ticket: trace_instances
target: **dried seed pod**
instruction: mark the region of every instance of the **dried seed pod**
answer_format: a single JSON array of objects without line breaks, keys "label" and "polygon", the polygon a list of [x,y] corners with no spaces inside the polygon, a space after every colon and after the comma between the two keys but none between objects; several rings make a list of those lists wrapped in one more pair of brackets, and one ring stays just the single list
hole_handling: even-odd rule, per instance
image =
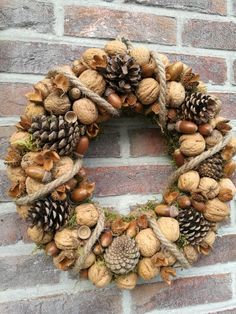
[{"label": "dried seed pod", "polygon": [[177,197],[179,196],[179,192],[177,191],[171,191],[173,192],[168,192],[163,195],[163,198],[166,204],[167,203],[169,205],[176,201]]},{"label": "dried seed pod", "polygon": [[64,250],[58,255],[53,258],[53,262],[56,267],[57,268],[61,270],[66,271],[73,265],[76,259],[76,255],[74,251],[72,250]]},{"label": "dried seed pod", "polygon": [[65,114],[64,119],[65,121],[69,123],[75,123],[77,121],[77,117],[74,111],[69,111]]},{"label": "dried seed pod", "polygon": [[181,121],[182,120],[178,121],[175,125],[175,128],[178,132],[186,134],[192,134],[196,132],[198,128],[196,124],[190,121],[183,120]]}]

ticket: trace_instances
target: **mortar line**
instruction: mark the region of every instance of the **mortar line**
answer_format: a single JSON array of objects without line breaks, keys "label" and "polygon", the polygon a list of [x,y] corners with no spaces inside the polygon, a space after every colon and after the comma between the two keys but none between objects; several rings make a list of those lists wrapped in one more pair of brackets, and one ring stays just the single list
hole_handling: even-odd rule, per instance
[{"label": "mortar line", "polygon": [[61,0],[58,0],[52,3],[54,3],[54,13],[56,18],[54,26],[54,30],[56,35],[59,36],[63,36],[64,32],[64,8],[63,4]]},{"label": "mortar line", "polygon": [[131,314],[132,312],[132,305],[131,307],[132,302],[132,298],[130,293],[131,292],[127,290],[123,290],[122,293],[122,308],[123,312],[121,313],[126,314]]},{"label": "mortar line", "polygon": [[[127,159],[128,161],[130,154],[130,144],[128,132],[127,128],[120,126],[119,128],[120,140],[119,138],[120,155],[122,159]],[[90,163],[89,160],[88,162]]]}]

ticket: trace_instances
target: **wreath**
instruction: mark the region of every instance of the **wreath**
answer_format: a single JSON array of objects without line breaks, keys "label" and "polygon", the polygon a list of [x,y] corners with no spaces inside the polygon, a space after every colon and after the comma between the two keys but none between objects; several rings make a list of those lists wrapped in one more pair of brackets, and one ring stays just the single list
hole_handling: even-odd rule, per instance
[{"label": "wreath", "polygon": [[[107,42],[104,48],[88,48],[79,59],[74,61],[72,66],[65,65],[52,69],[44,79],[33,85],[34,91],[26,94],[28,101],[24,114],[16,126],[17,130],[11,137],[7,155],[5,160],[11,185],[9,192],[17,204],[17,212],[29,225],[27,231],[29,237],[51,257],[56,268],[64,271],[71,270],[77,276],[88,279],[97,287],[106,287],[113,279],[118,287],[124,289],[131,289],[135,287],[138,277],[149,280],[159,275],[170,285],[177,267],[189,268],[200,256],[209,254],[215,241],[218,224],[229,216],[230,212],[228,202],[233,199],[236,189],[229,177],[233,174],[236,165],[232,158],[236,152],[236,140],[231,137],[229,121],[219,115],[221,108],[221,101],[208,93],[205,85],[189,66],[179,61],[171,63],[165,55],[151,51],[144,47],[133,47],[128,40],[121,38]],[[169,153],[173,158],[176,168],[170,178],[161,202],[151,201],[144,205],[138,207],[125,216],[102,207],[91,199],[96,184],[88,181],[86,171],[82,166],[82,160],[91,140],[98,136],[102,122],[126,114],[142,114],[148,117],[151,123],[158,124],[168,143]]]}]

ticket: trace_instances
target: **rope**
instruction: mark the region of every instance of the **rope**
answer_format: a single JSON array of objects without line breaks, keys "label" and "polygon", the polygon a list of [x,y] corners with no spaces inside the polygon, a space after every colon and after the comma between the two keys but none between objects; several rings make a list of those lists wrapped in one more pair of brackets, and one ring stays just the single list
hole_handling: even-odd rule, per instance
[{"label": "rope", "polygon": [[54,190],[61,185],[73,178],[75,174],[79,171],[82,166],[82,161],[81,157],[78,157],[78,158],[75,162],[73,167],[70,172],[67,173],[58,178],[42,187],[39,191],[36,192],[20,198],[19,199],[15,199],[15,203],[18,205],[30,204],[31,203],[38,199],[43,197]]},{"label": "rope", "polygon": [[62,74],[69,79],[70,83],[74,86],[80,89],[81,92],[93,101],[99,106],[104,109],[108,113],[112,115],[113,116],[119,116],[119,111],[114,108],[111,104],[94,92],[85,86],[75,75],[68,72],[59,67],[56,67],[47,74],[50,76],[51,72],[54,76],[57,72],[57,74]]},{"label": "rope", "polygon": [[78,274],[82,268],[83,264],[90,253],[94,245],[99,238],[104,228],[105,224],[105,218],[104,211],[99,207],[97,207],[97,208],[99,214],[99,218],[96,226],[91,236],[88,241],[85,245],[83,254],[77,259],[73,268],[73,273]]}]

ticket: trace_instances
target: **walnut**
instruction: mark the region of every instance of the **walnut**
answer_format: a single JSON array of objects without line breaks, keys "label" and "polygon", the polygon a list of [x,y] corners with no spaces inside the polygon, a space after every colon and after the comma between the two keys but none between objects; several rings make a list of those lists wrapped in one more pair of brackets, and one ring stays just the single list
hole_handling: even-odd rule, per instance
[{"label": "walnut", "polygon": [[94,205],[89,203],[85,203],[80,205],[75,208],[76,218],[77,223],[80,225],[86,225],[90,227],[94,226],[97,223],[99,215],[97,210],[95,206]]},{"label": "walnut", "polygon": [[144,257],[146,258],[141,259],[138,264],[138,275],[145,280],[150,280],[157,276],[160,272],[160,267],[155,266],[152,262],[151,259],[151,258]]},{"label": "walnut", "polygon": [[199,255],[197,251],[194,247],[190,245],[186,245],[185,247],[184,245],[183,251],[185,256],[189,262],[191,264],[195,263],[198,259]]},{"label": "walnut", "polygon": [[200,177],[197,171],[192,171],[194,170],[190,171],[189,171],[181,175],[178,180],[178,188],[183,191],[190,192],[194,192],[198,187],[200,181]]},{"label": "walnut", "polygon": [[100,75],[97,71],[88,69],[83,72],[82,73],[79,77],[79,79],[81,82],[83,84],[88,88],[94,92],[101,96],[104,92],[105,91],[106,83],[102,75]]},{"label": "walnut", "polygon": [[118,288],[123,289],[131,290],[132,289],[136,286],[137,280],[138,277],[136,273],[132,273],[131,271],[131,273],[119,276],[116,279],[116,284]]},{"label": "walnut", "polygon": [[75,249],[79,246],[80,242],[78,239],[78,234],[77,230],[71,230],[66,228],[59,231],[57,231],[54,237],[54,242],[55,240],[56,245],[59,249],[66,250],[70,250]]},{"label": "walnut", "polygon": [[42,183],[32,178],[28,177],[27,177],[25,182],[26,186],[27,195],[28,194],[32,194],[38,191],[44,187],[45,185]]},{"label": "walnut", "polygon": [[88,125],[91,124],[97,120],[98,116],[98,111],[95,104],[90,100],[86,98],[82,98],[74,102],[73,106],[73,110],[81,123]]},{"label": "walnut", "polygon": [[222,221],[227,217],[229,216],[230,212],[229,208],[227,204],[222,202],[217,198],[210,200],[207,202],[206,203],[205,211],[203,214],[206,219],[213,222],[218,222]]},{"label": "walnut", "polygon": [[108,54],[112,56],[118,54],[122,56],[126,55],[127,53],[127,47],[122,41],[118,40],[111,40],[113,41],[109,41],[105,46],[105,48],[104,48],[107,53]]},{"label": "walnut", "polygon": [[172,81],[168,83],[167,84],[167,91],[166,100],[169,107],[175,108],[179,107],[183,102],[185,98],[185,91],[184,87],[181,83],[173,81]]},{"label": "walnut", "polygon": [[177,220],[173,218],[169,217],[162,217],[157,220],[157,224],[160,230],[167,240],[173,242],[177,241],[180,235],[179,224]]},{"label": "walnut", "polygon": [[223,138],[223,136],[220,131],[219,131],[215,129],[216,130],[213,130],[211,134],[207,137],[206,136],[206,141],[207,147],[212,147],[219,143]]},{"label": "walnut", "polygon": [[54,114],[57,115],[62,115],[66,113],[66,112],[70,110],[71,104],[69,99],[67,95],[62,95],[60,91],[58,90],[56,90],[48,95],[44,102],[45,109],[49,112]]},{"label": "walnut", "polygon": [[135,238],[135,240],[142,256],[149,257],[150,257],[156,253],[160,248],[160,242],[155,235],[152,229],[151,228],[147,228],[140,231]]},{"label": "walnut", "polygon": [[106,58],[107,54],[106,53],[103,49],[97,48],[89,48],[83,52],[82,57],[83,60],[89,67],[94,68],[94,61],[95,61],[94,57],[96,56],[102,59],[105,58]]},{"label": "walnut", "polygon": [[135,62],[141,66],[142,66],[149,63],[150,57],[150,53],[148,49],[146,47],[142,46],[140,47],[136,47],[131,49],[130,54],[130,55],[135,61]]},{"label": "walnut", "polygon": [[44,232],[42,229],[36,226],[32,226],[34,227],[29,227],[27,230],[27,234],[29,238],[33,241],[38,244],[46,244],[50,242],[53,238],[53,234]]},{"label": "walnut", "polygon": [[216,197],[219,193],[220,189],[218,182],[212,178],[204,177],[203,176],[200,180],[200,182],[198,188],[198,192],[201,192],[202,195],[207,197],[208,199],[212,199]]},{"label": "walnut", "polygon": [[192,156],[196,156],[202,153],[205,149],[206,144],[205,141],[204,137],[199,133],[194,133],[196,134],[186,134],[181,136],[179,140],[180,144],[180,151],[185,155],[190,157]]},{"label": "walnut", "polygon": [[105,287],[106,286],[110,283],[112,279],[112,275],[108,268],[104,265],[103,265],[96,263],[89,268],[88,273],[88,277],[89,279],[96,287],[101,288]]},{"label": "walnut", "polygon": [[233,197],[236,193],[236,188],[233,182],[228,178],[224,178],[219,181],[219,185],[220,189],[226,188],[231,190],[233,195]]},{"label": "walnut", "polygon": [[142,80],[141,80],[137,88],[136,93],[137,96],[140,102],[145,105],[149,105],[156,101],[159,95],[160,89],[159,84],[155,79],[151,78],[146,78]]}]

